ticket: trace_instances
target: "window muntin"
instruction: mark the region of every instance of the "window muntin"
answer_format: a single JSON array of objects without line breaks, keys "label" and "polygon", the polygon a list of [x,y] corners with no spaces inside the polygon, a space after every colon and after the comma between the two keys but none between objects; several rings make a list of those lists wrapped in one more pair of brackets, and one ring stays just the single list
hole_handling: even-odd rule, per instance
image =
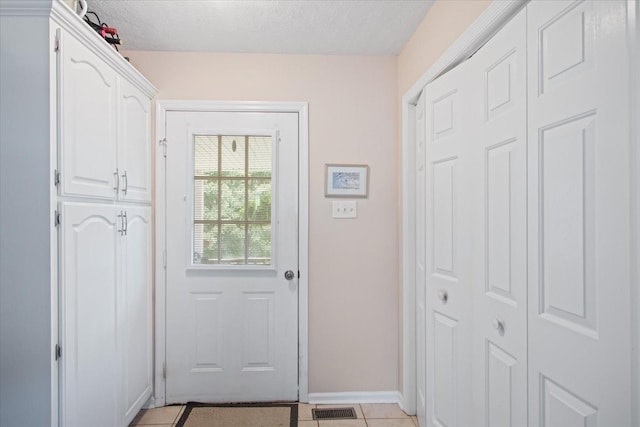
[{"label": "window muntin", "polygon": [[227,135],[193,135],[193,160],[192,246],[191,264],[195,266],[271,266],[273,261],[273,227],[272,223],[273,173],[273,135]]}]

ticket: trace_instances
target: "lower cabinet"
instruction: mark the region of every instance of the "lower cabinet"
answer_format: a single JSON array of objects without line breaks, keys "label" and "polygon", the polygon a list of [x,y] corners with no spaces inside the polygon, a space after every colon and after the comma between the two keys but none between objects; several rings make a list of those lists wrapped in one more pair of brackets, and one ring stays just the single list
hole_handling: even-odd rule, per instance
[{"label": "lower cabinet", "polygon": [[60,272],[61,276],[61,338],[63,354],[61,368],[61,420],[64,427],[81,426],[110,427],[127,425],[150,396],[152,391],[151,276],[151,211],[149,207],[135,207],[66,202],[61,204]]}]

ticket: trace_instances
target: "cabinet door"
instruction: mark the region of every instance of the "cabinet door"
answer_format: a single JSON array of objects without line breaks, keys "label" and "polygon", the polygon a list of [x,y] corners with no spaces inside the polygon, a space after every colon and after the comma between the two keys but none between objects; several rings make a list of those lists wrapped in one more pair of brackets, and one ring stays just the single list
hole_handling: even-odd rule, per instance
[{"label": "cabinet door", "polygon": [[61,191],[63,195],[86,196],[101,198],[114,198],[117,186],[116,163],[116,126],[117,78],[115,72],[105,63],[82,44],[68,34],[62,33],[58,80],[59,88],[59,101],[60,153]]},{"label": "cabinet door", "polygon": [[151,269],[152,257],[151,239],[152,235],[151,216],[151,208],[147,207],[134,208],[126,207],[126,233],[121,240],[121,249],[122,269],[120,289],[120,324],[124,328],[120,335],[123,340],[121,356],[123,365],[122,390],[125,412],[125,425],[128,425],[152,393],[152,273]]},{"label": "cabinet door", "polygon": [[118,147],[118,162],[120,178],[119,199],[135,201],[151,201],[151,147],[150,124],[150,99],[123,78],[120,87],[119,105],[120,113],[119,120],[120,128],[120,135]]},{"label": "cabinet door", "polygon": [[61,367],[61,425],[69,427],[111,427],[121,425],[118,397],[117,319],[116,304],[118,223],[115,208],[111,206],[84,204],[62,203],[62,223],[60,255],[61,263],[61,340],[63,349]]}]

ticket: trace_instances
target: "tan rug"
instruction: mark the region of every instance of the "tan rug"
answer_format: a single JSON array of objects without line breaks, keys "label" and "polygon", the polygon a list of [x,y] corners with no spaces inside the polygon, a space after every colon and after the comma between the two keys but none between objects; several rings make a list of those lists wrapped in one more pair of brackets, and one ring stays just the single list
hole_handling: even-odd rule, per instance
[{"label": "tan rug", "polygon": [[278,403],[270,404],[212,404],[188,403],[176,426],[177,427],[297,427],[297,404],[282,404]]}]

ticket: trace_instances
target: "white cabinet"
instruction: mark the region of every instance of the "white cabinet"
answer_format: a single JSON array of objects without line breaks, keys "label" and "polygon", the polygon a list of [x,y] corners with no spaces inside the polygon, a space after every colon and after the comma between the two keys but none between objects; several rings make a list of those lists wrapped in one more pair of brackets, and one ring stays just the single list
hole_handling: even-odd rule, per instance
[{"label": "white cabinet", "polygon": [[61,238],[61,314],[63,353],[61,360],[61,391],[63,402],[60,422],[64,426],[101,426],[108,427],[122,425],[118,411],[120,366],[118,362],[118,327],[117,299],[119,295],[119,269],[120,223],[116,207],[87,204],[63,203],[61,210],[62,217]]},{"label": "white cabinet", "polygon": [[59,30],[59,74],[55,76],[60,89],[59,112],[61,165],[59,170],[61,182],[61,195],[78,196],[90,196],[102,198],[114,198],[118,187],[117,160],[117,91],[118,77],[115,71],[83,44],[66,31]]},{"label": "white cabinet", "polygon": [[151,201],[151,141],[150,128],[151,122],[149,97],[143,93],[128,81],[121,80],[118,102],[119,110],[119,126],[120,134],[118,140],[118,173],[120,177],[118,198],[129,201]]},{"label": "white cabinet", "polygon": [[60,166],[61,196],[78,196],[135,201],[151,201],[150,150],[150,98],[120,75],[107,63],[68,32],[59,29],[59,73],[57,77],[61,95],[60,101],[61,151],[62,164]]},{"label": "white cabinet", "polygon": [[118,289],[120,293],[118,315],[121,325],[127,325],[120,335],[122,340],[120,344],[122,349],[121,353],[122,367],[120,374],[122,381],[121,394],[124,400],[123,405],[126,426],[132,420],[151,394],[153,385],[152,380],[152,352],[153,346],[152,301],[152,228],[150,207],[134,207],[128,206],[119,212],[120,216],[126,213],[124,235],[120,247],[120,273],[121,283]]},{"label": "white cabinet", "polygon": [[0,2],[0,128],[2,143],[0,149],[0,277],[2,297],[0,301],[0,371],[4,372],[0,386],[0,425],[12,425],[81,427],[88,426],[125,427],[152,395],[151,171],[150,104],[155,88],[60,0],[19,1],[5,0]]},{"label": "white cabinet", "polygon": [[61,207],[61,285],[62,341],[64,345],[64,354],[62,358],[61,385],[63,399],[62,424],[66,426],[111,426],[128,425],[151,394],[152,382],[151,253],[151,211],[149,207],[123,207],[86,203],[62,202]]}]

